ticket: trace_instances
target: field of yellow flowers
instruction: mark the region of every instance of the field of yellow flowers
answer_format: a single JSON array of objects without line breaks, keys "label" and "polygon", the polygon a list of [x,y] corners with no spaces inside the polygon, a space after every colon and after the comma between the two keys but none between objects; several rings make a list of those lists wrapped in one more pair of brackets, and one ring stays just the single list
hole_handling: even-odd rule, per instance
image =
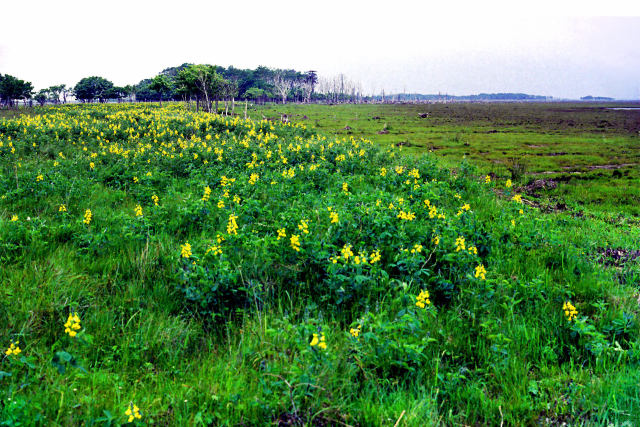
[{"label": "field of yellow flowers", "polygon": [[0,346],[0,425],[377,425],[603,423],[639,420],[640,342],[638,338],[637,264],[607,269],[588,252],[603,230],[572,237],[562,233],[564,225],[580,226],[580,218],[545,216],[528,208],[509,181],[479,175],[465,163],[453,173],[440,167],[433,156],[405,156],[397,147],[381,148],[363,139],[327,137],[299,124],[253,121],[189,111],[180,105],[122,105],[61,105],[0,122]]}]

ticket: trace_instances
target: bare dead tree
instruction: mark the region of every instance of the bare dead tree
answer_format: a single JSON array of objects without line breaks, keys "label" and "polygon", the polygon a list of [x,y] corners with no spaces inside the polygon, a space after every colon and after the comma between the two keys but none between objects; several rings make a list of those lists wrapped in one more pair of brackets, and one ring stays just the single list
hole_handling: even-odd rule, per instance
[{"label": "bare dead tree", "polygon": [[287,95],[291,87],[291,82],[285,77],[283,73],[277,71],[271,79],[270,78],[270,83],[274,86],[276,90],[282,99],[282,103],[284,104],[286,103]]}]

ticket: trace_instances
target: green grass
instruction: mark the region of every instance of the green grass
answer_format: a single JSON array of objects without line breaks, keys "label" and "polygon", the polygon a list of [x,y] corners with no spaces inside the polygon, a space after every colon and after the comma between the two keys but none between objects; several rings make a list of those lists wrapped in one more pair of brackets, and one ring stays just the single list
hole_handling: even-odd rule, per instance
[{"label": "green grass", "polygon": [[[421,153],[340,136],[340,140],[304,127],[239,120],[189,112],[177,105],[95,105],[46,108],[37,115],[0,121],[0,344],[3,350],[16,340],[23,353],[0,358],[0,423],[4,425],[126,424],[125,410],[133,402],[142,410],[141,425],[341,425],[526,425],[568,423],[575,425],[636,424],[640,418],[638,390],[640,351],[637,293],[640,269],[638,259],[607,268],[599,256],[604,248],[637,249],[640,231],[632,215],[617,217],[594,210],[546,214],[511,199],[516,191],[499,178],[486,185],[480,171],[468,162],[452,162],[455,174],[433,153]],[[78,312],[82,328],[74,339],[64,333],[69,312]],[[566,301],[576,305],[577,319],[569,321],[561,308]],[[419,309],[415,301],[422,291],[430,292],[430,306]],[[326,349],[311,345],[314,333],[325,337]],[[238,234],[229,231],[230,215],[237,215]],[[445,217],[430,217],[426,199]],[[416,213],[413,220],[400,220],[400,211]],[[90,224],[82,223],[86,208],[93,212]],[[465,237],[465,250],[456,251],[457,238]],[[189,242],[192,254],[183,258],[180,250]],[[300,236],[300,252],[290,240],[293,234]],[[479,264],[487,268],[485,280],[476,273]],[[333,224],[330,212],[338,213],[339,221]],[[222,255],[207,250],[219,245]]]},{"label": "green grass", "polygon": [[[382,146],[399,145],[408,153],[419,154],[432,150],[444,164],[454,169],[463,158],[478,166],[481,173],[493,173],[503,177],[511,176],[510,167],[514,158],[525,165],[525,173],[518,181],[522,186],[536,179],[553,179],[559,183],[557,190],[543,191],[543,202],[565,203],[578,210],[585,209],[617,216],[620,212],[640,217],[640,137],[639,112],[607,110],[608,105],[556,103],[497,103],[469,104],[386,105],[302,105],[296,104],[259,106],[250,111],[251,117],[280,119],[282,114],[288,114],[291,121],[310,124],[327,133],[343,136],[350,135],[367,138]],[[385,125],[389,128],[389,134],[379,134]],[[418,116],[423,113],[430,113],[427,119]]]}]

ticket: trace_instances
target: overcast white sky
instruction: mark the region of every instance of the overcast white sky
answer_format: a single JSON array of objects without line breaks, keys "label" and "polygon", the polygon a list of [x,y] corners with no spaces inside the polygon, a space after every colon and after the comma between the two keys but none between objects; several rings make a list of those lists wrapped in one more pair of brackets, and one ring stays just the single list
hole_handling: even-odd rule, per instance
[{"label": "overcast white sky", "polygon": [[578,98],[586,95],[609,96],[621,99],[640,99],[640,1],[544,0],[533,1],[501,0],[453,1],[374,1],[334,0],[307,2],[301,1],[163,1],[113,0],[106,2],[67,0],[50,1],[22,0],[0,5],[0,71],[33,82],[36,89],[62,83],[73,86],[81,78],[92,75],[104,76],[118,85],[132,84],[156,74],[164,68],[188,62],[252,68],[261,65],[305,71],[313,69],[326,78],[340,72],[361,83],[366,93],[393,92],[446,93],[458,95],[486,92],[520,92],[566,98]]}]

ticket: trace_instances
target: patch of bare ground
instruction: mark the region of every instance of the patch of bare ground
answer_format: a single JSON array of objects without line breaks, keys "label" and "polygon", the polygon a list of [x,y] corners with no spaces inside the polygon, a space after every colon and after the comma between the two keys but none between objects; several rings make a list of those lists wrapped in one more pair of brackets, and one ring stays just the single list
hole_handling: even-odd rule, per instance
[{"label": "patch of bare ground", "polygon": [[640,258],[640,250],[633,250],[618,248],[598,248],[596,253],[598,261],[603,264],[607,266],[614,266],[618,267],[622,266],[627,263],[635,260]]}]

